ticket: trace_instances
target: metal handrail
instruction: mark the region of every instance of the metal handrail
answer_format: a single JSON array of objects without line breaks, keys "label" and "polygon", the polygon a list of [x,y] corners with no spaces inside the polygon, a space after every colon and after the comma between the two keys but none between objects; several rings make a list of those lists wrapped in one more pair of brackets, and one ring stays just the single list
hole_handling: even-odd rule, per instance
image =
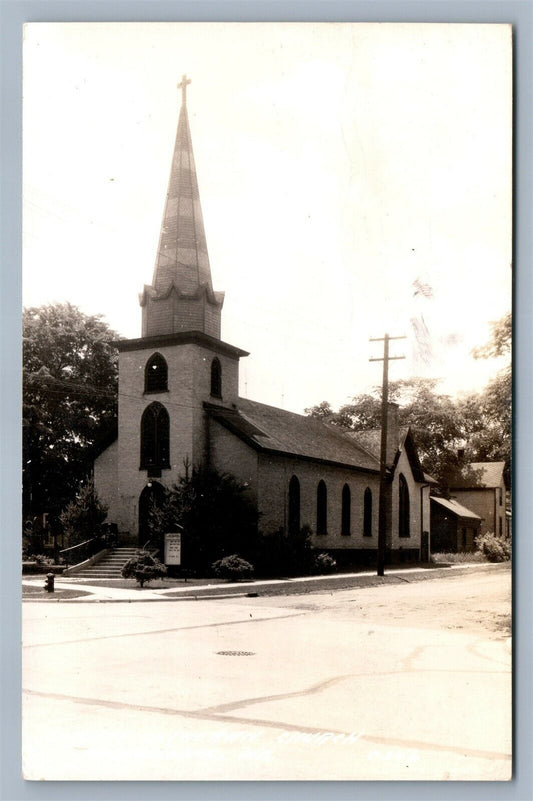
[{"label": "metal handrail", "polygon": [[[98,549],[98,545],[104,545],[106,541],[105,535],[99,534],[94,537],[60,551],[60,555],[64,558],[66,566],[78,564],[96,553]],[[74,556],[76,561],[71,561],[71,556]]]}]

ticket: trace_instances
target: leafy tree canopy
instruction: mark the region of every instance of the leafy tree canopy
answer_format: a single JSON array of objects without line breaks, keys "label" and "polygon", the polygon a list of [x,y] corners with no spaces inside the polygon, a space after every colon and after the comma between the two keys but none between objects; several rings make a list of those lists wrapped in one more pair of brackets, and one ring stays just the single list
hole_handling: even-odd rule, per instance
[{"label": "leafy tree canopy", "polygon": [[99,316],[88,316],[69,303],[57,303],[40,307],[26,308],[23,313],[23,354],[24,498],[26,512],[34,513],[53,508],[62,508],[75,494],[77,486],[90,467],[93,445],[116,420],[117,396],[117,355],[112,343],[119,337]]},{"label": "leafy tree canopy", "polygon": [[[466,462],[506,461],[506,478],[508,482],[511,451],[511,413],[512,381],[510,360],[512,327],[510,312],[492,325],[492,335],[490,341],[472,351],[475,358],[508,357],[508,363],[483,391],[454,399],[437,391],[437,380],[423,378],[414,378],[391,382],[389,387],[390,399],[399,403],[399,426],[410,426],[417,444],[423,468],[437,479],[445,489],[452,483],[463,463],[457,456],[457,448],[464,448]],[[348,430],[361,431],[381,428],[381,387],[376,387],[372,392],[358,395],[335,412],[326,400],[304,411],[322,421]]]}]

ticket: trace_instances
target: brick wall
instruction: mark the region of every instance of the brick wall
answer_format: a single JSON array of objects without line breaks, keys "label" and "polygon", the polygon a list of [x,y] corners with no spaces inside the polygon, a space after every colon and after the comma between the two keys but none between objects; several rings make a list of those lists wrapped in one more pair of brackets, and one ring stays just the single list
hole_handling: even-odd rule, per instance
[{"label": "brick wall", "polygon": [[238,360],[195,344],[163,346],[157,349],[168,363],[168,391],[144,394],[144,375],[145,365],[155,351],[148,349],[121,352],[119,362],[119,438],[116,458],[117,468],[117,495],[114,505],[116,516],[109,521],[118,523],[120,529],[136,533],[138,529],[138,498],[148,480],[146,470],[140,470],[140,421],[145,408],[154,401],[160,402],[168,411],[170,422],[170,469],[163,471],[158,481],[167,486],[174,484],[185,471],[184,463],[187,459],[191,466],[203,462],[206,450],[206,418],[202,402],[222,403],[210,396],[212,359],[217,356],[222,366],[222,391],[224,404],[236,402],[238,394]]},{"label": "brick wall", "polygon": [[240,481],[250,486],[251,496],[257,499],[258,481],[258,455],[256,451],[246,444],[216,421],[210,418],[209,423],[210,465],[218,471],[232,474]]},{"label": "brick wall", "polygon": [[116,440],[97,457],[94,463],[94,481],[96,492],[101,500],[108,508],[108,518],[109,522],[115,522],[119,515],[118,500],[118,440]]},{"label": "brick wall", "polygon": [[[351,469],[326,465],[274,455],[260,454],[258,479],[259,483],[258,503],[261,514],[261,528],[266,534],[282,526],[287,529],[288,501],[288,487],[292,475],[296,475],[300,483],[300,521],[302,526],[307,525],[313,530],[312,543],[314,547],[322,549],[377,548],[379,481],[379,475],[361,473]],[[327,490],[327,535],[316,535],[317,487],[320,480],[324,480]],[[350,535],[341,535],[342,488],[346,482],[350,488],[351,498]],[[373,498],[372,515],[372,537],[363,536],[363,507],[364,492],[367,487],[371,488]]]},{"label": "brick wall", "polygon": [[[419,548],[421,539],[421,509],[427,509],[427,504],[423,504],[420,486],[414,479],[406,452],[402,450],[396,468],[392,488],[392,536],[390,546],[393,550],[409,548]],[[410,522],[410,537],[399,537],[398,531],[399,527],[399,492],[400,474],[404,475],[407,483],[409,494]],[[424,526],[428,522],[425,530],[429,530],[429,511],[427,510],[424,519]]]}]

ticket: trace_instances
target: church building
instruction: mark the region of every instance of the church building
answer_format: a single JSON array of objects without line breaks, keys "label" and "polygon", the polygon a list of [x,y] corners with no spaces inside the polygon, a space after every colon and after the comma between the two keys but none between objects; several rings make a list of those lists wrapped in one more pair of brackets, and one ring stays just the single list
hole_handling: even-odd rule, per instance
[{"label": "church building", "polygon": [[[143,544],[149,539],[148,512],[151,501],[162,495],[162,487],[172,487],[189,466],[207,466],[232,475],[247,485],[260,513],[260,531],[266,535],[280,528],[290,533],[306,525],[311,528],[313,546],[349,563],[368,559],[377,553],[380,465],[375,443],[308,417],[239,397],[239,361],[249,353],[221,339],[221,317],[225,293],[213,289],[186,103],[187,78],[181,81],[182,101],[152,285],[145,285],[139,299],[142,310],[142,337],[119,341],[119,395],[117,436],[95,459],[94,478],[97,492],[108,507],[108,521],[117,524],[122,542]],[[387,449],[388,485],[388,554],[419,558],[423,531],[429,531],[429,491],[410,431],[398,429],[395,406],[391,404]]]}]

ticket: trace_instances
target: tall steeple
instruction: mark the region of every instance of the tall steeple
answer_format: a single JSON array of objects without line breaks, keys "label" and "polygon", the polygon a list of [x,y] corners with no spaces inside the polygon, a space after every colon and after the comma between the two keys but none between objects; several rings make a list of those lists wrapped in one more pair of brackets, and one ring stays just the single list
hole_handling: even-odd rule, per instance
[{"label": "tall steeple", "polygon": [[184,75],[177,88],[182,90],[182,101],[158,248],[153,276],[152,285],[145,285],[140,301],[143,310],[142,337],[188,331],[199,331],[220,339],[220,318],[225,293],[213,291],[210,267],[201,207],[186,104],[186,90],[191,81]]}]

